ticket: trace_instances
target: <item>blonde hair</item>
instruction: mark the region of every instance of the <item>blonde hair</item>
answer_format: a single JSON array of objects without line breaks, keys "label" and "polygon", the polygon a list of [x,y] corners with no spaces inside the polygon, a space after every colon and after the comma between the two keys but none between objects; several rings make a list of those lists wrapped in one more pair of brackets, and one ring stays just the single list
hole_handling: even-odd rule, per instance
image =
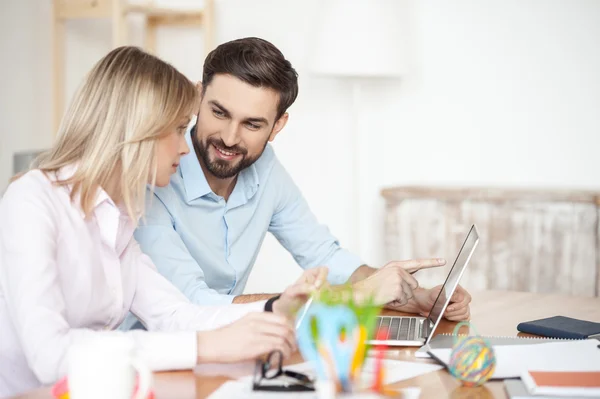
[{"label": "blonde hair", "polygon": [[192,115],[197,102],[197,90],[191,82],[171,65],[135,47],[125,46],[113,50],[94,66],[76,93],[62,120],[58,133],[58,137],[52,148],[38,157],[33,166],[45,173],[57,171],[65,166],[76,163],[78,168],[71,178],[56,182],[61,185],[72,185],[71,200],[79,193],[81,208],[87,216],[91,214],[99,187],[105,188],[112,180],[116,181],[122,203],[134,222],[143,214],[145,190],[148,182],[154,187],[157,171],[156,140],[168,133],[184,118]]}]

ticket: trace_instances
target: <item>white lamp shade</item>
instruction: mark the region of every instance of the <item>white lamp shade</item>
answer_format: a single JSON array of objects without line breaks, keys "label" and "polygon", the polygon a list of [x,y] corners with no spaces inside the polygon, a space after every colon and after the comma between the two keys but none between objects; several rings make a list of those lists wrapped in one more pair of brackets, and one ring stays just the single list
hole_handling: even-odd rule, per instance
[{"label": "white lamp shade", "polygon": [[347,77],[395,77],[401,75],[403,67],[401,56],[400,34],[397,1],[393,0],[321,0],[322,7],[319,11],[319,25],[316,30],[316,41],[310,65],[311,72],[316,74],[333,75]]}]

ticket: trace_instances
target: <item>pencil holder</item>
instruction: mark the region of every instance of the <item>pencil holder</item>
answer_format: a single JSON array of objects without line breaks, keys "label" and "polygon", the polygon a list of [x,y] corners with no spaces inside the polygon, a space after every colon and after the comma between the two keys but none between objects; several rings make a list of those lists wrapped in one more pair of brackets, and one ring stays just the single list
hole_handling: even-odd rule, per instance
[{"label": "pencil holder", "polygon": [[[494,372],[496,364],[496,357],[492,345],[485,339],[478,335],[474,327],[468,322],[461,322],[455,328],[453,334],[453,347],[449,363],[449,372],[456,378],[461,381],[462,385],[468,387],[480,386],[490,379]],[[458,336],[458,330],[465,325],[469,326],[475,330],[475,336]]]},{"label": "pencil holder", "polygon": [[366,301],[359,305],[354,301],[351,288],[335,291],[323,291],[319,293],[311,300],[310,305],[302,314],[302,320],[297,325],[298,347],[304,359],[314,365],[318,380],[333,383],[335,392],[351,392],[356,388],[367,352],[366,341],[373,337],[376,321],[380,308],[372,305],[372,301]]}]

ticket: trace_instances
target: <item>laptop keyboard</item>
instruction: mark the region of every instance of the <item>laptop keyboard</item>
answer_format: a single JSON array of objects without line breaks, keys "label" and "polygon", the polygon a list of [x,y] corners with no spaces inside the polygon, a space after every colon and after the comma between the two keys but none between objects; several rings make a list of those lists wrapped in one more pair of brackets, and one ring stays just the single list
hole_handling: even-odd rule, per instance
[{"label": "laptop keyboard", "polygon": [[419,324],[418,319],[414,317],[393,317],[379,316],[377,322],[376,331],[383,331],[387,330],[388,332],[386,340],[413,340],[418,338]]}]

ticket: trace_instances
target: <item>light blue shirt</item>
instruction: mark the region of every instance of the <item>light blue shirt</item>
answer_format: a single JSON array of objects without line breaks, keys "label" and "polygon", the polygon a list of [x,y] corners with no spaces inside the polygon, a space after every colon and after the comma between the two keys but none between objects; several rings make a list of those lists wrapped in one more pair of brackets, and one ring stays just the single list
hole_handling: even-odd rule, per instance
[{"label": "light blue shirt", "polygon": [[359,258],[342,248],[326,226],[319,224],[297,186],[278,160],[269,144],[260,158],[251,166],[240,172],[234,189],[227,202],[212,191],[203,173],[188,132],[186,138],[191,151],[181,159],[179,167],[169,186],[148,193],[146,214],[135,234],[142,250],[152,258],[159,272],[183,292],[193,303],[206,305],[231,303],[235,296],[242,294],[266,233],[271,232],[293,256],[296,262],[305,269],[323,265],[329,268],[329,281],[333,284],[343,284],[362,263]]}]

